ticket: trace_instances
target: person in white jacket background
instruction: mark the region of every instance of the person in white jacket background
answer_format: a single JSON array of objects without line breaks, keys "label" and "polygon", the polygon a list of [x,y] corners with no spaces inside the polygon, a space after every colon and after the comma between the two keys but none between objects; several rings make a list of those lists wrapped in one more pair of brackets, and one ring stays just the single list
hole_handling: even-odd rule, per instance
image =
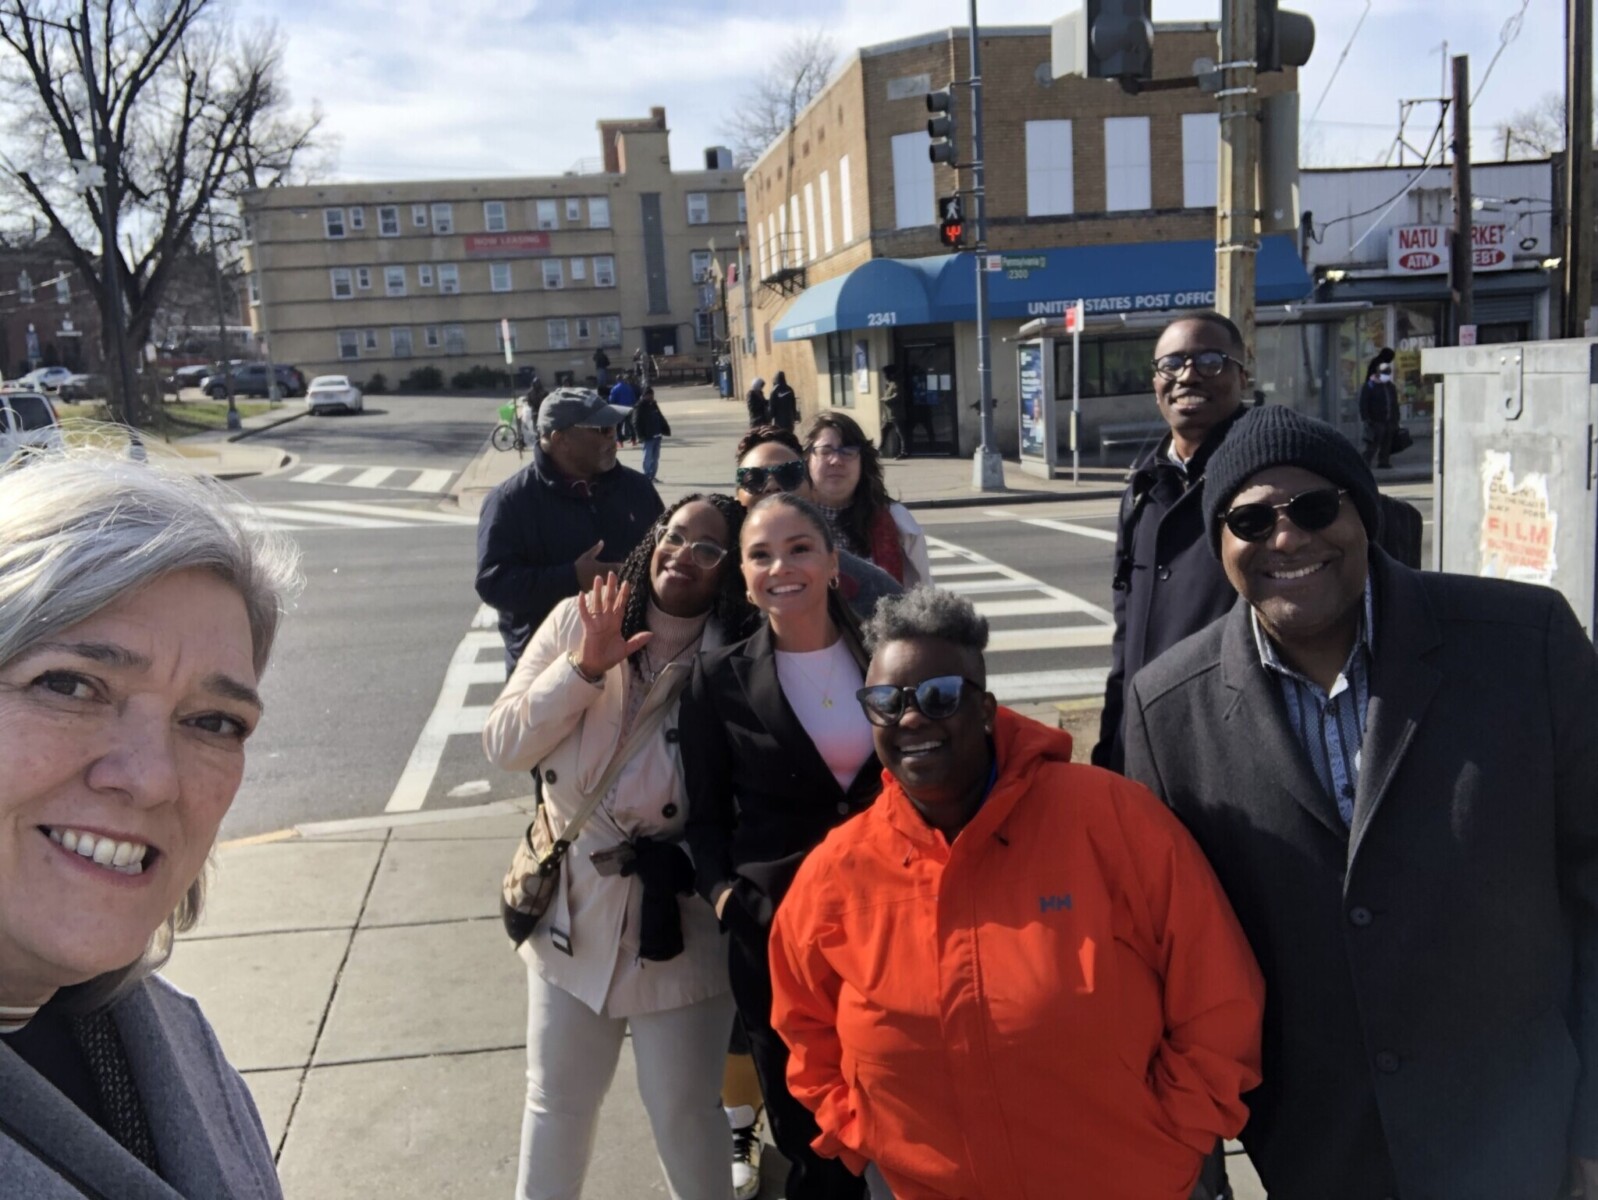
[{"label": "person in white jacket background", "polygon": [[599,1110],[615,1070],[625,1032],[631,1033],[639,1086],[670,1194],[677,1200],[731,1200],[730,1143],[720,1098],[728,1031],[733,1015],[722,936],[710,907],[692,891],[693,866],[681,844],[690,802],[682,783],[677,727],[677,699],[698,651],[740,639],[753,619],[738,569],[738,531],[744,511],[731,496],[687,496],[660,517],[620,570],[595,580],[592,590],[559,603],[533,637],[487,720],[483,742],[490,761],[509,771],[534,770],[557,837],[636,729],[655,719],[659,724],[622,768],[564,859],[557,898],[520,951],[529,964],[528,1085],[516,1195],[524,1200],[578,1200],[591,1154]]},{"label": "person in white jacket background", "polygon": [[879,452],[854,419],[833,409],[818,413],[810,422],[804,440],[804,451],[815,500],[825,513],[842,548],[872,562],[906,588],[931,582],[930,558],[924,532],[904,505],[892,500],[886,488]]}]

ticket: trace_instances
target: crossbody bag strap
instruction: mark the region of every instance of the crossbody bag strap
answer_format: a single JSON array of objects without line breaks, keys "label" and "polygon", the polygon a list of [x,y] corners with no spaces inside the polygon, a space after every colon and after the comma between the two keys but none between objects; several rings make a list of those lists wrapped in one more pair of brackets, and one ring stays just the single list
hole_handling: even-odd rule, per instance
[{"label": "crossbody bag strap", "polygon": [[581,805],[562,831],[552,850],[552,862],[558,864],[627,764],[664,720],[670,709],[689,681],[689,671],[678,671],[669,683],[666,698],[642,718],[611,760],[597,784],[584,797]]}]

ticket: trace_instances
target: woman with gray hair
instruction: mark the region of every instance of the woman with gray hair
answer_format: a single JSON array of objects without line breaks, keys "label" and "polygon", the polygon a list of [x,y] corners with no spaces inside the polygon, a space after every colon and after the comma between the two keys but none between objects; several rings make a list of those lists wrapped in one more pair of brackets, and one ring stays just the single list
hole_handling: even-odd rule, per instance
[{"label": "woman with gray hair", "polygon": [[272,1152],[246,1085],[229,1065],[196,1003],[153,973],[170,953],[173,937],[198,920],[206,860],[243,776],[246,741],[262,716],[257,690],[296,571],[291,547],[248,528],[230,509],[231,493],[216,484],[103,454],[67,452],[0,471],[0,817],[0,1192],[37,1200],[89,1196],[119,1200],[280,1197]]},{"label": "woman with gray hair", "polygon": [[1216,1139],[1237,1134],[1247,1114],[1240,1095],[1258,1083],[1263,984],[1248,945],[1206,860],[1173,815],[1145,789],[1106,771],[1071,762],[1071,736],[999,707],[985,684],[986,622],[963,597],[920,587],[881,601],[864,634],[873,657],[858,697],[887,777],[877,804],[834,829],[801,865],[770,929],[772,1024],[790,1048],[787,1084],[820,1126],[813,1148],[857,1171],[873,1163],[897,1200],[995,1200],[1058,1194],[1060,1180],[1094,1200],[1187,1200]]}]

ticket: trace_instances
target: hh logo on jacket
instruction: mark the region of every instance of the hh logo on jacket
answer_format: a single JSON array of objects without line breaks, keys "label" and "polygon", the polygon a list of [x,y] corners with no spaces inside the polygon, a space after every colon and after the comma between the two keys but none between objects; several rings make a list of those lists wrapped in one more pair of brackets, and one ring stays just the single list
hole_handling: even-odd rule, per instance
[{"label": "hh logo on jacket", "polygon": [[1040,913],[1047,914],[1051,912],[1068,911],[1072,909],[1072,895],[1068,894],[1039,896]]}]

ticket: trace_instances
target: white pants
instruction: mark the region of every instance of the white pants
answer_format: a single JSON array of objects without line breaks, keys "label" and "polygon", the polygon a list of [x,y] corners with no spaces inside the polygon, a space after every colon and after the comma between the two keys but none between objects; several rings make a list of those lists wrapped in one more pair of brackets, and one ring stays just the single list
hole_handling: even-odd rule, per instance
[{"label": "white pants", "polygon": [[625,1018],[604,1017],[529,969],[528,1084],[516,1194],[517,1200],[578,1200],[595,1141],[600,1106],[613,1078],[625,1032],[631,1031],[639,1088],[672,1200],[731,1200],[731,1136],[719,1096],[734,1005],[730,993],[683,1007]]}]

